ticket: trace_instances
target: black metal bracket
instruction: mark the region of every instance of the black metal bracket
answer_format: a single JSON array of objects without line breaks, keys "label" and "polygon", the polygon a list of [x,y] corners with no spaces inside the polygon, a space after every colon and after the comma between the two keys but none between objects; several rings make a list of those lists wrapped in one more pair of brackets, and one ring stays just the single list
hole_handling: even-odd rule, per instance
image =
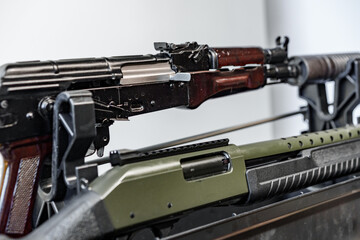
[{"label": "black metal bracket", "polygon": [[44,188],[43,191],[39,191],[43,199],[48,201],[55,200],[61,200],[65,197],[66,189],[73,189],[77,187],[76,167],[80,166],[84,164],[84,158],[88,150],[96,135],[94,103],[91,92],[87,91],[67,91],[59,94],[55,100],[53,116],[53,147],[51,167],[51,187]]},{"label": "black metal bracket", "polygon": [[[334,93],[334,103],[328,103],[325,82],[319,83],[304,82],[299,88],[299,95],[308,102],[308,113],[307,113],[309,124],[309,132],[324,130],[344,126],[347,124],[352,124],[353,111],[360,102],[360,59],[355,59],[348,62],[345,71],[339,75],[334,81],[335,82]],[[329,112],[329,106],[332,105],[333,109],[332,113]]]}]

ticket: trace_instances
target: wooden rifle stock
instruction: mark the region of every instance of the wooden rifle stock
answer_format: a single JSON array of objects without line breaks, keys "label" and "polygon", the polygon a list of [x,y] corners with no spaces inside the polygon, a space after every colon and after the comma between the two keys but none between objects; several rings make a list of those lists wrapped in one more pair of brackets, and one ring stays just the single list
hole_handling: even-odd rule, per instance
[{"label": "wooden rifle stock", "polygon": [[33,207],[36,196],[40,169],[44,158],[51,154],[51,137],[35,137],[7,144],[3,144],[0,150],[4,159],[4,170],[2,174],[2,179],[0,187],[0,191],[1,195],[0,200],[0,233],[4,233],[11,236],[17,237],[22,236],[28,233],[33,229],[31,224]]}]

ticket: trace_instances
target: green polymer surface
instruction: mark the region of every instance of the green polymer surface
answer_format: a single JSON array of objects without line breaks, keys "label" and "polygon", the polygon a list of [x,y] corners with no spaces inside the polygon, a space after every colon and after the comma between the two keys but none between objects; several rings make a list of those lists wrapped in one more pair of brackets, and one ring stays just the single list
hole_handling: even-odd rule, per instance
[{"label": "green polymer surface", "polygon": [[[360,138],[360,127],[347,127],[275,140],[238,146],[232,145],[213,149],[178,155],[115,167],[91,183],[90,189],[100,195],[114,227],[120,229],[144,222],[174,214],[229,198],[243,195],[248,193],[245,162],[246,160],[285,153],[329,144],[350,139]],[[225,151],[230,157],[232,166],[230,171],[224,173],[189,181],[185,180],[181,166],[180,160],[185,158],[201,156]]]},{"label": "green polymer surface", "polygon": [[280,154],[283,153],[301,150],[325,145],[351,139],[355,139],[360,137],[360,125],[356,126],[350,126],[342,128],[328,130],[311,133],[304,134],[296,136],[261,142],[239,146],[241,152],[245,160]]}]

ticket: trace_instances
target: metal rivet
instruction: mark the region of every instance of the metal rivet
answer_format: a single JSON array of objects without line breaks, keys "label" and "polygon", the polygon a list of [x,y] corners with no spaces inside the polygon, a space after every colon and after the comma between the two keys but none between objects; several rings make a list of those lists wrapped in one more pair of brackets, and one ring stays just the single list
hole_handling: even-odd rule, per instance
[{"label": "metal rivet", "polygon": [[130,218],[134,218],[135,216],[135,215],[132,211],[130,214]]},{"label": "metal rivet", "polygon": [[151,106],[154,106],[155,105],[155,101],[153,100],[150,102]]},{"label": "metal rivet", "polygon": [[167,206],[169,208],[171,208],[173,206],[172,203],[168,203]]}]

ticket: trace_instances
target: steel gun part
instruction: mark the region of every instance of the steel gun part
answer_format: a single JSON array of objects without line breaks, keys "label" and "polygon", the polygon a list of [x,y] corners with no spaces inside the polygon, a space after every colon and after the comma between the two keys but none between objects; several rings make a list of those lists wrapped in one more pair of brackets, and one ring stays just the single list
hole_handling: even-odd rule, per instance
[{"label": "steel gun part", "polygon": [[240,146],[228,145],[226,140],[217,141],[148,153],[143,153],[146,160],[115,167],[106,174],[96,179],[76,198],[61,211],[42,225],[27,237],[34,238],[41,236],[50,239],[55,236],[62,239],[76,236],[81,239],[96,238],[102,236],[131,236],[132,233],[144,228],[153,229],[154,237],[165,237],[155,230],[157,226],[170,225],[195,209],[220,204],[243,204],[247,202],[258,201],[308,187],[359,171],[359,158],[360,130],[359,126],[348,127]]}]

